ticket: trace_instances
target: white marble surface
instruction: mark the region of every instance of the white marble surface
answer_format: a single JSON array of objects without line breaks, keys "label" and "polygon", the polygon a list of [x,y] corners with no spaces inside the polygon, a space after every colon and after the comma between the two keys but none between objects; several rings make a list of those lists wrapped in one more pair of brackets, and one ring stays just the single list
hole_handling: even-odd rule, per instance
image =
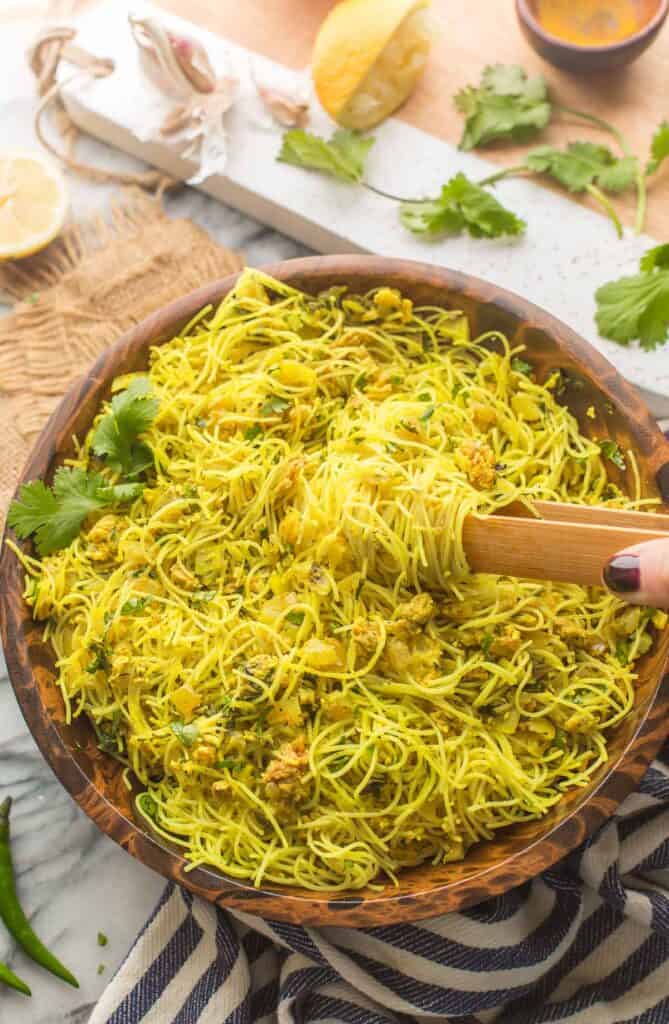
[{"label": "white marble surface", "polygon": [[[15,801],[12,817],[14,838],[13,847],[22,902],[40,936],[80,979],[80,991],[74,990],[33,965],[0,928],[0,958],[28,982],[34,992],[31,1000],[3,988],[0,992],[0,1024],[85,1024],[93,1005],[159,897],[164,881],[142,866],[107,838],[81,813],[48,768],[26,728],[7,679],[4,663],[0,658],[0,800],[10,793]],[[306,254],[306,249],[192,189],[186,189],[167,201],[168,212],[194,219],[221,242],[244,251],[249,262],[259,264]],[[32,125],[34,105],[32,81],[21,57],[33,32],[29,25],[15,25],[0,32],[0,145],[35,146]],[[108,188],[86,184],[70,175],[72,207],[77,218],[104,206]],[[134,162],[95,142],[83,144],[81,154],[106,166],[132,167]],[[101,949],[96,941],[99,930],[108,936],[108,945]]]},{"label": "white marble surface", "polygon": [[[159,896],[164,882],[120,850],[83,816],[46,766],[26,728],[9,686],[3,664],[0,679],[0,800],[9,792],[16,799],[13,816],[14,851],[21,897],[40,935],[78,976],[82,987],[76,992],[32,965],[0,929],[0,957],[31,984],[34,993],[31,1001],[3,990],[0,994],[0,1024],[84,1024],[99,993],[127,951],[129,945]],[[258,264],[302,254],[302,247],[197,192],[186,190],[168,201],[168,211],[193,218],[222,242],[244,250],[250,263]],[[34,28],[15,24],[0,33],[0,123],[3,145],[33,146],[32,115],[34,108],[32,82],[21,57]],[[70,178],[74,213],[79,217],[104,205],[107,189]],[[92,141],[81,150],[87,158],[109,165],[131,166],[133,162]],[[97,945],[97,931],[105,932],[110,942],[103,950]],[[669,417],[669,402],[657,412]],[[104,973],[98,974],[98,965],[105,964]]]}]

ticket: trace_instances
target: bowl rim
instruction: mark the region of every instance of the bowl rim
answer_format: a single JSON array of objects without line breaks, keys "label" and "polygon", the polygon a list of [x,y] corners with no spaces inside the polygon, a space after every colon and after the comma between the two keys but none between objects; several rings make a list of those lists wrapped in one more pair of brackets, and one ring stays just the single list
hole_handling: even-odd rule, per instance
[{"label": "bowl rim", "polygon": [[[641,708],[638,725],[619,756],[610,762],[599,783],[561,820],[519,850],[461,879],[418,889],[409,895],[395,893],[388,887],[377,896],[363,898],[353,893],[291,893],[274,884],[258,889],[205,866],[189,869],[184,857],[124,815],[98,788],[71,754],[51,715],[45,728],[40,717],[44,710],[28,654],[25,626],[25,602],[12,603],[10,589],[20,596],[18,560],[4,542],[0,554],[0,627],[10,680],[30,732],[47,762],[72,797],[98,827],[142,863],[218,905],[262,917],[304,925],[360,926],[416,921],[466,907],[514,888],[549,868],[606,822],[627,794],[635,788],[668,733],[669,676],[665,659],[652,694]],[[357,277],[384,279],[399,274],[406,286],[429,283],[495,306],[560,339],[562,346],[596,375],[599,390],[619,404],[627,404],[629,419],[649,442],[658,445],[658,461],[669,468],[669,445],[638,395],[599,352],[553,316],[519,296],[469,275],[430,264],[381,257],[352,255],[301,258],[259,268],[266,274],[288,282],[340,275],[354,286]],[[49,472],[61,447],[72,434],[71,422],[80,405],[81,394],[94,394],[98,406],[114,375],[117,356],[148,348],[152,340],[164,341],[204,306],[218,301],[234,287],[239,272],[209,283],[155,312],[119,338],[100,355],[87,374],[71,385],[37,440],[17,486]]]},{"label": "bowl rim", "polygon": [[519,16],[543,42],[555,47],[559,47],[574,53],[589,55],[607,54],[616,55],[644,40],[659,28],[669,12],[669,0],[658,0],[657,11],[643,26],[634,33],[614,43],[595,45],[582,45],[571,41],[548,31],[540,22],[532,9],[532,0],[516,0],[516,8]]}]

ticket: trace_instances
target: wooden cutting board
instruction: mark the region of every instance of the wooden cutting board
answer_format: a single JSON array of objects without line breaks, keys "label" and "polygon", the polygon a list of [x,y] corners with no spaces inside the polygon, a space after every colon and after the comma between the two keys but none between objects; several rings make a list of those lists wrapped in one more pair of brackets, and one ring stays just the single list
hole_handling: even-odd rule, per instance
[{"label": "wooden cutting board", "polygon": [[[454,144],[460,137],[462,119],[453,106],[452,96],[462,85],[478,82],[482,68],[490,62],[519,63],[529,71],[545,73],[553,95],[566,105],[593,113],[614,123],[627,136],[634,151],[645,160],[653,130],[665,118],[669,119],[669,21],[649,50],[628,68],[609,73],[576,75],[551,67],[533,52],[522,35],[517,22],[513,0],[470,0],[465,6],[458,0],[431,0],[438,31],[426,74],[417,90],[398,116],[417,127]],[[309,65],[311,49],[319,24],[333,5],[333,0],[156,0],[157,5],[295,69]],[[669,166],[654,180],[649,200],[648,233],[662,239],[669,239]],[[575,139],[604,137],[575,123],[554,124],[542,137],[542,141],[561,143]],[[484,150],[486,157],[499,164],[514,164],[522,150],[506,146]],[[618,202],[624,222],[633,223],[634,197],[632,193]]]}]

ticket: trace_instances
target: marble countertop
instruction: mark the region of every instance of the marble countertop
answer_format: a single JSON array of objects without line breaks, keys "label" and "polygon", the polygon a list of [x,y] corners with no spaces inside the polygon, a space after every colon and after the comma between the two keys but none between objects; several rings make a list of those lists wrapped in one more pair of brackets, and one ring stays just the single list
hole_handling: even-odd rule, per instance
[{"label": "marble countertop", "polygon": [[[0,957],[33,987],[33,998],[29,1000],[3,989],[0,998],[0,1024],[85,1024],[93,1005],[159,897],[164,881],[123,852],[85,817],[59,784],[42,758],[21,717],[0,658],[0,800],[10,792],[15,800],[13,815],[13,847],[22,901],[41,937],[77,975],[82,987],[76,992],[33,965],[0,928]],[[194,219],[224,244],[244,251],[249,263],[258,264],[304,254],[300,246],[190,188],[167,200],[168,212]],[[3,28],[0,49],[0,103],[3,145],[34,146],[32,119],[35,103],[31,78],[22,55],[35,30],[35,25],[19,21]],[[78,218],[105,206],[109,189],[69,178],[74,213]],[[84,158],[105,166],[132,167],[134,162],[90,140],[80,146]],[[98,931],[109,937],[103,949],[97,940]],[[658,415],[669,416],[669,400],[666,409],[656,409]]]}]

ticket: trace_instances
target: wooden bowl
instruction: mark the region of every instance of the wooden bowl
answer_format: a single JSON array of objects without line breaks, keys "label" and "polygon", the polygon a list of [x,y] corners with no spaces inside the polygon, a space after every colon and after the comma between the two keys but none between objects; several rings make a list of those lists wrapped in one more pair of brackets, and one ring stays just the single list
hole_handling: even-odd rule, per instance
[{"label": "wooden bowl", "polygon": [[[536,0],[516,0],[516,11],[520,26],[528,42],[539,55],[554,65],[570,71],[579,72],[608,71],[630,63],[642,54],[654,40],[663,25],[669,11],[669,0],[639,0],[638,5],[640,27],[632,34],[617,42],[600,45],[584,45],[575,43],[547,31],[537,17]],[[574,0],[573,9],[575,16],[579,11],[578,0]]]},{"label": "wooden bowl", "polygon": [[[585,789],[572,790],[544,819],[515,826],[470,850],[463,862],[437,866],[424,865],[401,872],[398,887],[388,884],[384,890],[327,894],[277,886],[260,889],[228,879],[215,870],[202,867],[189,871],[181,852],[149,834],[144,823],[133,818],[131,797],[121,780],[119,764],[97,749],[90,724],[83,717],[70,726],[64,724],[62,699],[55,683],[54,657],[22,598],[23,574],[16,556],[4,545],[0,562],[0,611],[2,635],[11,681],[31,732],[53,770],[76,801],[99,827],[139,860],[212,902],[265,917],[303,924],[373,926],[420,919],[469,906],[521,884],[555,863],[606,821],[626,795],[635,788],[666,735],[669,716],[669,676],[664,675],[669,651],[668,629],[640,665],[635,707],[610,739],[610,759]],[[474,335],[497,328],[524,345],[541,381],[557,368],[565,369],[572,381],[562,396],[576,414],[584,433],[610,437],[637,451],[643,491],[669,501],[669,446],[637,395],[606,360],[563,324],[517,296],[465,275],[421,264],[373,257],[341,256],[289,261],[267,269],[270,274],[312,294],[341,283],[360,293],[380,284],[396,286],[416,302],[461,309],[469,316]],[[171,339],[204,304],[216,303],[234,286],[235,276],[208,285],[152,315],[106,350],[85,379],[72,386],[39,439],[21,480],[50,479],[56,466],[73,451],[72,435],[83,438],[117,374],[146,368],[149,346]],[[584,411],[593,404],[598,414],[593,422]]]}]

